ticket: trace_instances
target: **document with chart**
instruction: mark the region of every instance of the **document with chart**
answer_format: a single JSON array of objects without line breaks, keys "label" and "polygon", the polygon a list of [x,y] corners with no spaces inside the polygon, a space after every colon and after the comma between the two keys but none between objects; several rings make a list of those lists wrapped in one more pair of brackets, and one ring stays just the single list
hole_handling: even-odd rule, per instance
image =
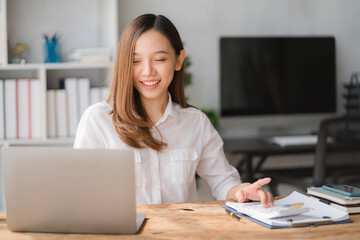
[{"label": "document with chart", "polygon": [[286,197],[279,200],[274,200],[274,206],[269,208],[262,208],[259,202],[240,203],[230,202],[226,202],[225,208],[230,210],[264,226],[271,228],[302,227],[301,226],[328,224],[335,223],[343,223],[350,222],[348,213],[345,212],[313,199],[307,196],[294,191],[293,193]]}]

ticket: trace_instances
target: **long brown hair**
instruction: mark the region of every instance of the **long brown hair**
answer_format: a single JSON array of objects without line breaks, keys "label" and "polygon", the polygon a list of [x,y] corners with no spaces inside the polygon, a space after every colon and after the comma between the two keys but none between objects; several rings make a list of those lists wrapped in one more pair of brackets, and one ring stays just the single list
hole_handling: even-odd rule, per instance
[{"label": "long brown hair", "polygon": [[[150,130],[154,124],[149,118],[141,101],[140,95],[134,86],[132,72],[133,56],[135,49],[135,44],[139,36],[143,33],[149,30],[154,29],[166,36],[178,56],[183,49],[183,45],[179,33],[171,21],[162,15],[144,14],[133,20],[125,29],[122,34],[118,45],[117,56],[114,71],[114,76],[109,97],[107,101],[114,107],[110,113],[113,114],[112,120],[120,139],[130,146],[136,148],[140,148],[149,147],[159,152],[168,145],[160,140],[156,140],[151,134]],[[189,107],[186,101],[184,90],[184,66],[179,71],[175,71],[173,79],[168,89],[173,101],[185,108]]]}]

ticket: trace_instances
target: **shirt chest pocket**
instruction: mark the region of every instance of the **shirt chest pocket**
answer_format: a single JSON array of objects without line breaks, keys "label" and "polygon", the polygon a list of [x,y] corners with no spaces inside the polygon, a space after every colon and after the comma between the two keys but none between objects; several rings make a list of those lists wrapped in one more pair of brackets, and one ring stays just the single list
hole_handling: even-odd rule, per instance
[{"label": "shirt chest pocket", "polygon": [[198,155],[195,149],[176,149],[178,150],[173,150],[169,152],[170,154],[172,174],[172,183],[175,184],[190,183],[195,180],[195,174],[198,162]]}]

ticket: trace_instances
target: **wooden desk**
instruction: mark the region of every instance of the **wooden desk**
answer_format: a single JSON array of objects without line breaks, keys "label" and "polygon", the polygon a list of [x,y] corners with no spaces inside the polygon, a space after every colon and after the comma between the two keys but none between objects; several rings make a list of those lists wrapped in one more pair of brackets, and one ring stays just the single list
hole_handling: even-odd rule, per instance
[{"label": "wooden desk", "polygon": [[213,239],[317,239],[321,240],[332,239],[356,240],[360,239],[360,214],[356,215],[349,215],[354,222],[349,224],[336,224],[323,226],[286,229],[269,229],[243,218],[243,223],[239,222],[227,215],[221,206],[226,202],[222,201],[211,201],[209,202],[179,203],[175,204],[147,205],[142,205],[137,207],[137,212],[145,212],[147,215],[147,219],[140,232],[136,235],[95,235],[73,234],[53,234],[31,233],[13,233],[7,229],[6,221],[3,216],[0,222],[0,239],[12,240],[45,239],[51,240],[74,239],[98,240],[105,239],[109,240],[118,239]]}]

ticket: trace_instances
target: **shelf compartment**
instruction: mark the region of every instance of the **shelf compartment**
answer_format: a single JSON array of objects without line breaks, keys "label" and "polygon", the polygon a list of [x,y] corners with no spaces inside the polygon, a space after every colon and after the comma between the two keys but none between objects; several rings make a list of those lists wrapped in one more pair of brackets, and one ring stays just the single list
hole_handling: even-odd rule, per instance
[{"label": "shelf compartment", "polygon": [[19,42],[28,44],[28,52],[27,63],[40,63],[44,62],[44,34],[50,35],[57,33],[60,37],[61,55],[62,61],[67,61],[67,58],[71,52],[78,48],[110,47],[114,53],[117,45],[118,33],[117,23],[118,15],[118,0],[64,0],[60,1],[56,0],[30,0],[26,1],[20,0],[12,0],[6,2],[7,12],[7,35],[9,42],[9,49]]}]

